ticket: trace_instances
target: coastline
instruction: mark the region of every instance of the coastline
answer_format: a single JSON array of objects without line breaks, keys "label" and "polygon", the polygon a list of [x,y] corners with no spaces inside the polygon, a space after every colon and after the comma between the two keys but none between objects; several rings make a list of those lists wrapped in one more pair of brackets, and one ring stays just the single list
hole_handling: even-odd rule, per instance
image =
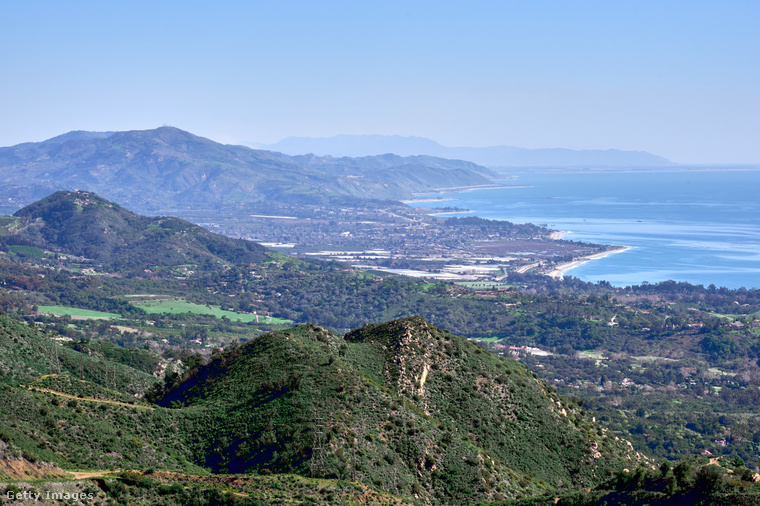
[{"label": "coastline", "polygon": [[571,232],[563,231],[553,231],[549,236],[550,239],[555,240],[561,240],[567,234]]},{"label": "coastline", "polygon": [[401,200],[400,202],[404,203],[404,204],[424,202],[433,202],[448,201],[452,201],[456,199],[450,198],[418,198],[420,199]]},{"label": "coastline", "polygon": [[567,271],[571,270],[593,260],[597,260],[613,254],[620,253],[634,249],[629,246],[619,246],[614,249],[591,255],[581,257],[571,262],[564,263],[557,266],[546,274],[551,277],[556,279],[557,278],[561,279]]},{"label": "coastline", "polygon": [[457,193],[462,193],[480,190],[505,189],[529,188],[533,185],[515,185],[493,184],[485,184],[479,185],[437,188],[426,192],[413,193],[414,196],[418,196],[425,197],[438,194]]}]

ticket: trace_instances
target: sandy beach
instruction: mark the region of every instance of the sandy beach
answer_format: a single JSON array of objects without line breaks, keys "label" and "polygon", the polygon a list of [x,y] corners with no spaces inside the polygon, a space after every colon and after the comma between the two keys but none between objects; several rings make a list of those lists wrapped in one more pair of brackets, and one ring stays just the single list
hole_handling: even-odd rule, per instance
[{"label": "sandy beach", "polygon": [[590,261],[600,259],[610,255],[627,251],[633,248],[625,246],[627,247],[619,247],[615,249],[587,256],[581,257],[571,262],[561,264],[551,271],[546,274],[549,276],[555,278],[562,278],[566,272]]},{"label": "sandy beach", "polygon": [[549,238],[553,240],[561,240],[569,232],[563,231],[555,231],[550,234]]},{"label": "sandy beach", "polygon": [[457,193],[463,193],[480,190],[503,189],[530,188],[532,185],[515,185],[493,184],[485,184],[483,185],[479,185],[455,187],[444,187],[418,193],[412,193],[416,196],[418,195],[429,200],[429,196],[436,194]]}]

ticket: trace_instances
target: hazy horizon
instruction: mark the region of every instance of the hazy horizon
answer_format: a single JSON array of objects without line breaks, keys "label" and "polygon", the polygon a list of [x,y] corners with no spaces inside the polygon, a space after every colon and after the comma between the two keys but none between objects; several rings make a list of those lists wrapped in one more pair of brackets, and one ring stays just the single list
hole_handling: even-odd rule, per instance
[{"label": "hazy horizon", "polygon": [[168,124],[220,142],[272,144],[288,137],[331,137],[337,135],[392,135],[424,137],[445,146],[546,148],[645,151],[681,164],[760,164],[760,146],[756,141],[760,125],[760,67],[752,64],[760,47],[760,35],[753,24],[760,16],[760,4],[747,2],[722,3],[675,0],[666,4],[647,1],[629,5],[592,1],[575,4],[553,1],[531,4],[487,1],[468,5],[452,2],[385,2],[381,4],[286,2],[132,2],[125,4],[94,2],[7,2],[0,5],[0,37],[5,80],[0,80],[0,99],[4,120],[0,129],[0,147],[43,140],[74,130],[103,131],[142,130]]}]

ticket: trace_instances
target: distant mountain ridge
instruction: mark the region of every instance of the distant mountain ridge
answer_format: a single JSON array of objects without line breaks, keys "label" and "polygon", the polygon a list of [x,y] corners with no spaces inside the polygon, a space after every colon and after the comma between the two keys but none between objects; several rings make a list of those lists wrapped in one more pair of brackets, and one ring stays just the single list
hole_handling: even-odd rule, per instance
[{"label": "distant mountain ridge", "polygon": [[613,149],[601,150],[575,150],[560,148],[529,149],[503,145],[476,148],[472,147],[448,147],[426,138],[420,137],[386,136],[380,135],[340,135],[326,138],[290,137],[273,144],[250,144],[254,147],[296,155],[310,154],[354,157],[392,153],[402,156],[427,155],[451,159],[465,160],[492,168],[503,167],[577,167],[581,166],[598,167],[655,167],[673,165],[666,158],[641,151],[626,151]]},{"label": "distant mountain ridge", "polygon": [[72,132],[38,143],[27,143],[0,149],[0,212],[10,212],[59,190],[88,190],[145,214],[175,214],[177,209],[215,209],[249,203],[282,202],[291,203],[342,203],[365,199],[396,200],[410,198],[413,193],[444,187],[490,184],[495,174],[488,169],[470,162],[454,161],[431,157],[402,157],[394,155],[348,158],[305,156],[296,157],[238,146],[224,145],[172,127],[162,127],[152,130],[117,132]]}]

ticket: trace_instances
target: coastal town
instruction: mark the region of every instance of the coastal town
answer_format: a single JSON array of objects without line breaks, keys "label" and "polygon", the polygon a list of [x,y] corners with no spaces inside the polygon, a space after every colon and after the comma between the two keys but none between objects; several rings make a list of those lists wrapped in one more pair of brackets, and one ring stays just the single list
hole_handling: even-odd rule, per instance
[{"label": "coastal town", "polygon": [[360,270],[376,270],[403,275],[457,282],[494,284],[505,281],[509,273],[539,272],[559,279],[567,271],[585,262],[618,252],[625,251],[624,247],[583,243],[564,239],[564,233],[535,225],[482,219],[472,216],[446,217],[451,214],[460,215],[465,210],[453,208],[436,209],[416,208],[393,202],[368,203],[363,207],[349,206],[341,207],[318,205],[307,206],[271,205],[266,208],[252,208],[245,219],[235,216],[217,216],[213,222],[204,221],[200,216],[186,216],[211,230],[225,235],[256,241],[272,249],[305,259],[335,260]]}]

